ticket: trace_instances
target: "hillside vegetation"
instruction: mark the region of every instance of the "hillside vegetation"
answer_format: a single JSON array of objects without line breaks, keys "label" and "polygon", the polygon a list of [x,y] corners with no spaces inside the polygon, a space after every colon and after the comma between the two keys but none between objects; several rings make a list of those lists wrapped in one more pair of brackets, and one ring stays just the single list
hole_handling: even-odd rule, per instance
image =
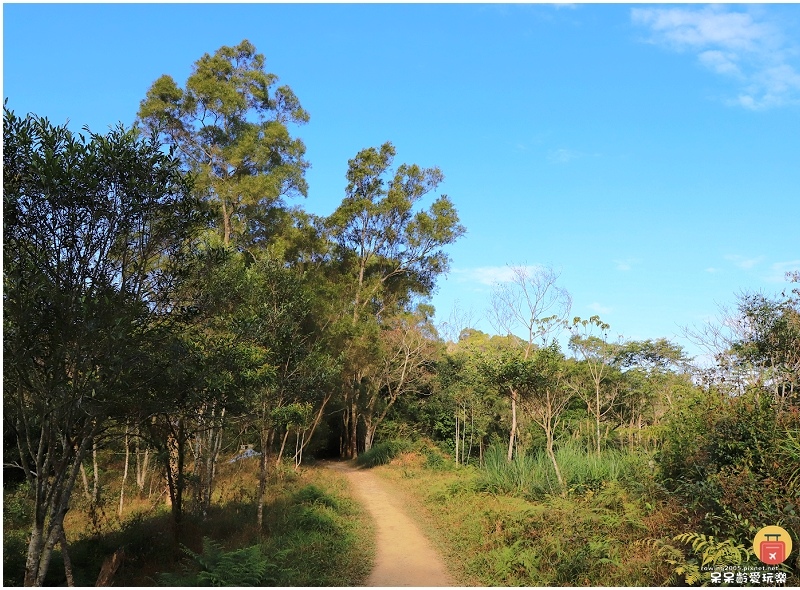
[{"label": "hillside vegetation", "polygon": [[462,314],[438,321],[429,300],[451,264],[448,248],[465,235],[454,200],[439,192],[444,176],[439,167],[397,162],[393,143],[364,148],[348,161],[341,204],[328,216],[312,215],[290,199],[307,195],[305,146],[297,133],[310,118],[293,91],[265,69],[265,59],[247,40],[199,58],[184,85],[165,74],[145,90],[134,127],[80,135],[33,114],[19,116],[4,106],[3,225],[4,583],[10,585],[116,584],[355,585],[364,581],[372,554],[369,527],[338,478],[308,464],[332,456],[379,468],[425,508],[427,526],[466,583],[486,585],[632,585],[713,583],[724,567],[762,568],[752,541],[765,525],[784,527],[796,550],[769,571],[772,583],[800,584],[800,273],[788,273],[781,294],[740,293],[729,311],[688,336],[710,353],[704,365],[668,339],[624,340],[600,316],[574,317],[569,292],[551,267],[510,267],[509,280],[496,284],[485,315],[496,334],[481,332]]}]

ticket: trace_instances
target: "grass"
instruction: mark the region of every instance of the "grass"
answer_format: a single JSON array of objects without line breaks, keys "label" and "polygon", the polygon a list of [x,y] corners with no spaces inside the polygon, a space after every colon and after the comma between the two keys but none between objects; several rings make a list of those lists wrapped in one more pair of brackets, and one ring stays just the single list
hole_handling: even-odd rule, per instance
[{"label": "grass", "polygon": [[485,456],[485,467],[477,483],[479,489],[495,493],[517,494],[535,500],[567,492],[572,495],[598,491],[606,482],[617,482],[632,491],[649,492],[655,485],[652,470],[649,465],[649,456],[639,453],[633,453],[609,448],[599,456],[588,454],[582,449],[567,443],[556,450],[555,456],[565,482],[565,491],[559,485],[552,463],[544,452],[517,455],[510,464],[506,458],[505,449],[498,446],[489,447]]},{"label": "grass", "polygon": [[[264,585],[295,586],[363,585],[371,567],[372,525],[351,497],[346,480],[333,471],[318,467],[307,467],[296,473],[291,469],[273,471],[269,484],[269,497],[264,509],[264,528],[259,532],[256,522],[257,459],[221,465],[212,507],[206,516],[186,514],[182,534],[182,547],[173,543],[169,507],[160,499],[134,498],[132,492],[121,519],[116,514],[116,501],[110,498],[92,511],[78,491],[65,523],[76,585],[93,586],[103,561],[121,547],[125,547],[125,559],[114,580],[116,586],[153,586],[159,583],[201,585],[228,583],[243,585],[248,580]],[[24,572],[24,555],[30,506],[24,490],[4,493],[4,586],[20,586]],[[60,551],[55,550],[46,585],[65,585],[64,572]],[[230,578],[237,570],[242,576]],[[240,571],[230,564],[240,564]]]},{"label": "grass", "polygon": [[[626,469],[631,469],[622,457],[610,458],[604,464],[570,465],[563,455],[566,480],[585,484],[572,487],[565,498],[541,484],[549,481],[544,471],[546,465],[533,458],[523,459],[499,480],[500,467],[493,476],[486,471],[468,467],[445,471],[426,468],[423,456],[402,455],[394,461],[376,471],[403,491],[421,525],[438,547],[461,584],[475,586],[545,586],[558,585],[649,586],[662,584],[672,572],[654,550],[638,542],[646,539],[684,531],[679,528],[679,509],[665,500],[656,504],[646,502],[626,479]],[[487,485],[487,478],[496,478],[492,485]]]}]

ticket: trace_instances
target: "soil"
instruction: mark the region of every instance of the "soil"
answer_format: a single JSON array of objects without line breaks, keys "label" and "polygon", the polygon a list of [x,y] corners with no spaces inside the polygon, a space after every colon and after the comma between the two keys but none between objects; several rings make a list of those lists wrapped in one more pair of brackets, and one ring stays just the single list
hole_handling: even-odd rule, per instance
[{"label": "soil", "polygon": [[363,504],[375,522],[376,534],[375,564],[372,572],[366,581],[366,587],[399,587],[406,586],[419,587],[456,586],[455,582],[447,571],[442,560],[419,528],[407,514],[401,496],[368,470],[355,468],[350,463],[328,463],[330,468],[342,472],[350,482],[354,498]]}]

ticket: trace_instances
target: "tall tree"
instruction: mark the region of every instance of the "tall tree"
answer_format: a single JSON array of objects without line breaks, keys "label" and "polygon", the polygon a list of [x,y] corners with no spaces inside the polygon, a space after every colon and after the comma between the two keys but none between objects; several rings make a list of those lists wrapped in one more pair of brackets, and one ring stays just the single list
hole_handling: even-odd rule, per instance
[{"label": "tall tree", "polygon": [[362,388],[380,388],[375,369],[380,363],[369,340],[376,338],[379,331],[376,325],[395,313],[409,308],[414,298],[427,296],[432,292],[437,277],[448,270],[449,258],[443,249],[465,233],[452,202],[444,195],[439,196],[427,210],[417,208],[421,199],[436,189],[444,178],[440,169],[401,164],[392,175],[390,171],[396,151],[390,142],[379,147],[362,150],[348,164],[346,195],[342,203],[327,220],[327,229],[337,245],[336,253],[343,282],[341,297],[345,302],[346,324],[340,327],[347,340],[347,363],[344,390],[347,443],[346,456],[357,456],[358,404]]},{"label": "tall tree", "polygon": [[310,119],[289,86],[276,86],[278,78],[265,70],[265,59],[249,41],[245,40],[235,47],[223,46],[212,55],[206,54],[196,62],[184,88],[179,87],[171,76],[165,75],[154,82],[140,106],[137,122],[144,128],[159,134],[164,141],[176,149],[186,167],[195,174],[197,189],[218,208],[219,228],[224,245],[236,241],[242,246],[249,246],[251,225],[263,223],[281,198],[307,194],[304,172],[309,167],[304,158],[305,147],[302,141],[290,135],[288,124],[305,124]]},{"label": "tall tree", "polygon": [[189,197],[190,188],[179,171],[178,163],[153,140],[143,140],[120,127],[104,135],[76,136],[64,127],[53,127],[46,119],[30,116],[21,119],[4,107],[4,307],[4,424],[16,436],[20,466],[34,491],[35,507],[26,560],[25,585],[43,584],[54,546],[63,536],[63,523],[82,461],[113,416],[125,414],[125,399],[146,390],[150,376],[140,363],[154,317],[169,307],[169,293],[175,278],[173,262],[179,260],[185,240],[202,220],[199,204]]}]

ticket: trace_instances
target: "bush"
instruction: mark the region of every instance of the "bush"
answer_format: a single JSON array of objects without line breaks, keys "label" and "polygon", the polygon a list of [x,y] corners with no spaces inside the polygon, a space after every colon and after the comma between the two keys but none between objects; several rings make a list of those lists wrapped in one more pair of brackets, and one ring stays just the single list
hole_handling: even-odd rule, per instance
[{"label": "bush", "polygon": [[[663,448],[658,457],[662,482],[667,489],[680,497],[698,512],[707,512],[718,518],[727,518],[726,511],[745,515],[758,524],[775,524],[780,518],[792,527],[798,526],[799,521],[788,522],[786,510],[787,503],[795,494],[793,472],[798,467],[792,462],[793,434],[800,426],[796,414],[779,410],[771,395],[753,391],[737,397],[722,397],[712,391],[699,393],[684,403],[667,424]],[[724,536],[733,531],[708,530],[713,533]]]},{"label": "bush", "polygon": [[411,442],[402,440],[392,440],[379,443],[375,445],[368,451],[362,454],[357,458],[356,463],[361,466],[370,467],[387,464],[398,455],[411,449]]}]

